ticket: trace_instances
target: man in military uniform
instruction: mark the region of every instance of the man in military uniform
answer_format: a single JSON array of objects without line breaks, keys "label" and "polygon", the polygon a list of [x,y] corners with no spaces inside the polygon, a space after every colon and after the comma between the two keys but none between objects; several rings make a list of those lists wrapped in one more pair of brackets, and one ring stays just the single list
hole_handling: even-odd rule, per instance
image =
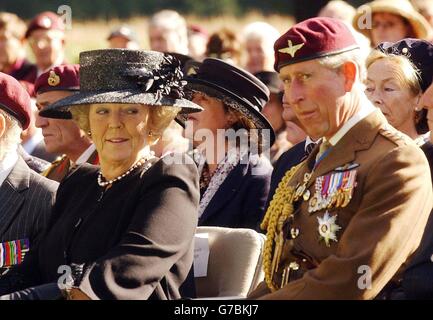
[{"label": "man in military uniform", "polygon": [[[42,175],[59,182],[65,178],[72,170],[76,166],[86,162],[93,164],[99,164],[98,156],[95,147],[87,133],[80,129],[74,121],[70,120],[71,116],[68,112],[68,119],[60,119],[46,118],[36,115],[36,126],[42,129],[47,152],[62,154],[64,155],[52,163],[50,167],[42,173]],[[79,65],[62,65],[53,68],[42,74],[37,80],[35,86],[35,91],[37,92],[36,103],[39,112],[49,105],[61,99],[73,94],[79,90]],[[59,117],[64,117],[63,114]]]},{"label": "man in military uniform", "polygon": [[37,245],[49,222],[58,184],[41,176],[29,168],[17,150],[19,145],[21,131],[29,126],[31,109],[29,95],[17,80],[10,76],[0,72],[0,276],[7,272],[12,267],[21,263],[28,252]]},{"label": "man in military uniform", "polygon": [[374,108],[365,96],[361,82],[362,61],[359,47],[345,24],[332,18],[312,18],[295,25],[275,43],[275,67],[284,83],[284,92],[286,99],[310,136],[323,137],[321,145],[315,148],[308,158],[287,172],[276,191],[262,224],[267,231],[264,259],[265,281],[248,297],[267,299],[363,299],[386,298],[390,288],[399,285],[404,264],[409,261],[420,242],[433,202],[429,165],[422,151],[406,136],[392,128],[378,109]]},{"label": "man in military uniform", "polygon": [[0,12],[0,72],[10,75],[19,81],[26,89],[31,96],[33,93],[33,86],[36,79],[36,66],[25,59],[25,41],[24,36],[27,28],[24,22],[15,14],[6,12]]},{"label": "man in military uniform", "polygon": [[65,63],[65,26],[62,18],[53,12],[47,11],[39,14],[32,19],[25,34],[25,37],[28,41],[35,57],[37,68],[37,73],[34,75],[36,80],[40,75],[51,67]]}]

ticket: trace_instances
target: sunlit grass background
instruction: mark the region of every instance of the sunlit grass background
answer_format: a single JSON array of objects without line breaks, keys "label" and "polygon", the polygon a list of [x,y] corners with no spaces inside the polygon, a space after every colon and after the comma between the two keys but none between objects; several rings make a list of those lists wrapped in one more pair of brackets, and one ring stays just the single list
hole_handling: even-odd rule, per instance
[{"label": "sunlit grass background", "polygon": [[[136,17],[128,20],[112,20],[108,21],[102,20],[80,21],[73,21],[71,30],[66,31],[66,57],[68,62],[73,63],[78,63],[79,52],[83,51],[104,48],[108,45],[106,39],[111,30],[119,25],[126,24],[133,28],[137,35],[142,49],[149,49],[147,30],[148,26],[148,17]],[[218,30],[223,27],[227,27],[240,34],[244,26],[250,22],[259,21],[264,21],[271,24],[282,33],[286,31],[294,23],[294,19],[289,16],[282,16],[276,15],[264,16],[259,13],[249,13],[242,18],[238,18],[231,16],[224,16],[208,18],[204,18],[195,16],[186,16],[187,24],[199,24],[204,27],[211,33]]]}]

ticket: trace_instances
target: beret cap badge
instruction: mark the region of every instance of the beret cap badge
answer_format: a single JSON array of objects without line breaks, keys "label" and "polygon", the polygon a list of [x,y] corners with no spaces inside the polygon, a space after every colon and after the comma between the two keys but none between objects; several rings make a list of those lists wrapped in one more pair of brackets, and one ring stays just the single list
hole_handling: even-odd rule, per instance
[{"label": "beret cap badge", "polygon": [[47,81],[50,86],[57,86],[60,82],[60,78],[54,71],[50,71],[50,73]]},{"label": "beret cap badge", "polygon": [[48,17],[44,17],[41,22],[41,26],[42,26],[47,29],[51,28],[52,24],[52,22],[50,18]]},{"label": "beret cap badge", "polygon": [[278,50],[279,52],[288,54],[292,56],[292,58],[294,58],[297,51],[303,47],[304,45],[304,43],[299,44],[295,45],[294,46],[291,40],[288,40],[288,47],[284,48]]}]

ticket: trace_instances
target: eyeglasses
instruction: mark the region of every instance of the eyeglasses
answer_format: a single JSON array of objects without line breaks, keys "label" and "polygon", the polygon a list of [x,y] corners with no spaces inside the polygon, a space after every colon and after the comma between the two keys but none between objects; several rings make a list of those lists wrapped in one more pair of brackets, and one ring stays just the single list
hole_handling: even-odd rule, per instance
[{"label": "eyeglasses", "polygon": [[30,38],[29,40],[29,44],[32,46],[36,46],[40,48],[44,48],[51,45],[55,39],[52,39],[48,37],[45,37],[41,38]]},{"label": "eyeglasses", "polygon": [[391,29],[399,25],[404,25],[400,22],[386,21],[385,22],[375,21],[372,24],[372,28],[375,29],[380,28],[378,27],[383,27],[383,29]]}]

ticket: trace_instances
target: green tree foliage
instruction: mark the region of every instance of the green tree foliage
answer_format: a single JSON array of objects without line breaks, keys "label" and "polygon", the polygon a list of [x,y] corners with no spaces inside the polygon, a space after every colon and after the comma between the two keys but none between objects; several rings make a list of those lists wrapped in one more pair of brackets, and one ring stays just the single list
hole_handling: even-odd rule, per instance
[{"label": "green tree foliage", "polygon": [[[44,10],[57,11],[58,6],[67,5],[71,6],[74,19],[111,18],[126,18],[134,16],[150,15],[159,10],[168,8],[176,10],[182,13],[195,14],[201,16],[214,16],[227,14],[236,15],[241,15],[252,10],[260,12],[264,14],[285,14],[289,15],[299,11],[308,12],[315,7],[311,5],[317,0],[304,0],[300,1],[296,0],[93,0],[89,1],[75,0],[41,0],[37,1],[21,0],[0,0],[0,11],[7,11],[16,13],[22,17],[27,19]],[[349,2],[357,7],[368,0],[350,0]]]}]

